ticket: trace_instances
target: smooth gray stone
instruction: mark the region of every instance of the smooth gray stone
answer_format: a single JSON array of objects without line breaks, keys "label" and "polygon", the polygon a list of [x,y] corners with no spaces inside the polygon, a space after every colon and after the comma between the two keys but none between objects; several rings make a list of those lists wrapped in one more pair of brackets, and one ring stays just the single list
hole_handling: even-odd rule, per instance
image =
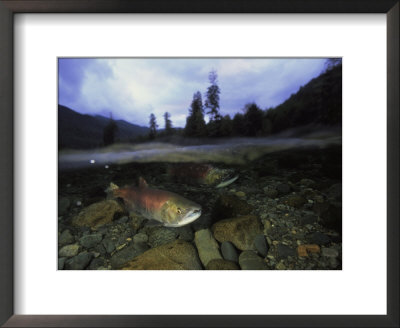
[{"label": "smooth gray stone", "polygon": [[65,262],[65,269],[70,270],[82,270],[86,268],[89,264],[92,258],[93,258],[93,253],[83,252],[69,259]]},{"label": "smooth gray stone", "polygon": [[238,256],[237,251],[233,244],[227,241],[226,241],[221,244],[221,252],[224,259],[230,261],[238,263]]},{"label": "smooth gray stone", "polygon": [[263,256],[264,258],[267,256],[269,248],[267,241],[264,235],[262,234],[260,234],[256,236],[254,240],[254,245],[259,254]]},{"label": "smooth gray stone", "polygon": [[239,264],[242,270],[264,270],[268,269],[268,267],[265,261],[254,252],[252,251],[244,251],[240,254],[239,259]]},{"label": "smooth gray stone", "polygon": [[86,235],[80,238],[79,243],[86,248],[91,248],[95,246],[100,243],[102,239],[102,235],[100,234],[89,234],[91,235]]},{"label": "smooth gray stone", "polygon": [[118,269],[122,267],[125,263],[130,261],[134,258],[143,253],[147,250],[149,249],[148,245],[143,243],[132,243],[132,244],[124,248],[120,251],[114,254],[111,258],[111,265],[113,269]]}]

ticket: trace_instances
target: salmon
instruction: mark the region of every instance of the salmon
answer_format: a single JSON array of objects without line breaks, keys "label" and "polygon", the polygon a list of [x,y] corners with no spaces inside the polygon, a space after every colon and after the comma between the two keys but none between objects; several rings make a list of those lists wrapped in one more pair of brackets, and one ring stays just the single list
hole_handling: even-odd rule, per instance
[{"label": "salmon", "polygon": [[228,169],[223,169],[215,167],[209,164],[189,163],[180,163],[180,164],[169,165],[167,173],[169,177],[178,182],[186,183],[191,184],[198,184],[205,185],[216,186],[216,188],[221,188],[226,186],[234,182],[238,177],[234,175],[234,170]]},{"label": "salmon", "polygon": [[158,189],[154,189],[149,187],[144,179],[139,178],[139,187],[131,186],[119,188],[116,184],[111,183],[107,191],[113,197],[118,198],[116,197],[122,198],[125,204],[128,209],[136,212],[149,220],[154,220],[168,227],[180,227],[191,223],[200,217],[202,209],[200,205],[175,193]]}]

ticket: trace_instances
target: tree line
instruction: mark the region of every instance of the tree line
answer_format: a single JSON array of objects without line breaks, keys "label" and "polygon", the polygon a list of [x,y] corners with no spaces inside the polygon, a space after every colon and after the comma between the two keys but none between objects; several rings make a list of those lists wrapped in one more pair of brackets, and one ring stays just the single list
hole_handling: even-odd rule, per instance
[{"label": "tree line", "polygon": [[[180,135],[187,137],[237,137],[246,136],[250,137],[267,136],[291,128],[311,124],[334,125],[340,125],[342,118],[342,66],[341,59],[331,58],[326,61],[324,72],[304,86],[302,86],[296,94],[292,94],[286,101],[274,108],[261,109],[255,102],[247,103],[243,109],[235,114],[233,118],[228,115],[220,115],[220,98],[221,90],[218,84],[218,76],[215,70],[210,71],[208,78],[210,84],[206,91],[204,103],[200,90],[194,93],[189,109],[185,127],[181,129],[174,128],[172,122],[170,113],[164,112],[164,131],[158,131],[158,126],[155,115],[151,112],[149,123],[150,130],[148,138],[152,139],[163,136]],[[209,121],[205,121],[204,115],[208,115]],[[113,130],[110,123],[108,131]]]}]

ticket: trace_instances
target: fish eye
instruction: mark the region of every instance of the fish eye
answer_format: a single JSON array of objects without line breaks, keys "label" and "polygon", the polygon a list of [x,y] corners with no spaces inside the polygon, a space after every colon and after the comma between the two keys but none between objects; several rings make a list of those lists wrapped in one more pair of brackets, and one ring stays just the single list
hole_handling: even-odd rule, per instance
[{"label": "fish eye", "polygon": [[183,213],[182,212],[180,208],[177,208],[177,213],[179,214]]}]

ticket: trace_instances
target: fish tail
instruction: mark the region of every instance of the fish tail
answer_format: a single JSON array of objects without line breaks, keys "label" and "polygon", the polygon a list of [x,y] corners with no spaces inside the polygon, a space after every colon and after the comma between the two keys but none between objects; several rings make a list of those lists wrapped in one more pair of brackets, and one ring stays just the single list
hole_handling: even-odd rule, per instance
[{"label": "fish tail", "polygon": [[114,198],[116,195],[116,193],[119,189],[119,187],[115,184],[111,182],[109,186],[105,191],[107,194],[107,198]]}]

